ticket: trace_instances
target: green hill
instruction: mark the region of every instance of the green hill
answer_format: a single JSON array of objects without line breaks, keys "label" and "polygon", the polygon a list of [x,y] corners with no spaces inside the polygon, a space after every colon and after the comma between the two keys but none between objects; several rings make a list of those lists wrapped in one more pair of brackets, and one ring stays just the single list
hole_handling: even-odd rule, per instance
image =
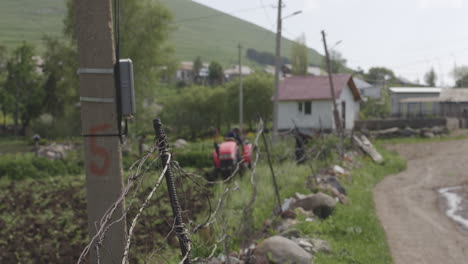
[{"label": "green hill", "polygon": [[[261,27],[189,0],[161,0],[174,13],[174,25],[176,29],[171,38],[176,50],[177,59],[193,61],[196,56],[201,56],[204,61],[216,60],[226,65],[237,62],[237,46],[239,42],[246,48],[253,48],[259,51],[274,52],[275,38],[274,33]],[[65,0],[0,0],[0,43],[12,47],[24,41],[30,42],[40,46],[43,34],[60,35],[62,30],[62,21],[66,11]],[[292,41],[283,38],[282,47],[282,55],[289,58]],[[320,64],[321,56],[315,51],[310,49],[309,63]]]}]

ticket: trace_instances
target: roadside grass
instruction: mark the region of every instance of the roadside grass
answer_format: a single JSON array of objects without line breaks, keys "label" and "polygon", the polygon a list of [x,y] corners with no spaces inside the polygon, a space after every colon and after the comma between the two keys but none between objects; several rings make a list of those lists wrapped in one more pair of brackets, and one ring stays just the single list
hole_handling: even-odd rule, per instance
[{"label": "roadside grass", "polygon": [[468,139],[468,131],[464,131],[464,133],[449,134],[447,135],[437,136],[433,138],[412,137],[400,138],[399,138],[377,139],[377,142],[381,144],[409,144],[418,143],[437,142],[441,142],[459,140]]},{"label": "roadside grass", "polygon": [[377,147],[385,160],[384,164],[380,165],[374,163],[373,161],[366,157],[361,160],[363,166],[353,171],[352,172],[352,182],[348,183],[343,181],[344,186],[348,193],[348,197],[350,204],[345,205],[339,204],[330,218],[323,221],[307,222],[302,223],[297,227],[305,235],[316,237],[329,241],[333,252],[330,254],[321,253],[317,254],[315,263],[392,263],[392,259],[385,233],[377,217],[373,197],[373,187],[386,176],[392,174],[398,173],[406,168],[406,161],[396,153],[387,151],[381,147]]}]

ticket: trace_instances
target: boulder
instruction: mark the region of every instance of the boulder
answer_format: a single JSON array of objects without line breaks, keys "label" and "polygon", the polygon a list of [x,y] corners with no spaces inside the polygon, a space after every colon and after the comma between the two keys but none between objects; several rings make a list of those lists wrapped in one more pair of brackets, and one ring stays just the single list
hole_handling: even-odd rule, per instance
[{"label": "boulder", "polygon": [[379,163],[379,164],[383,162],[383,158],[381,155],[375,148],[369,140],[368,138],[363,135],[359,136],[355,135],[353,137],[353,141],[367,154],[375,161],[373,162]]},{"label": "boulder", "polygon": [[266,239],[257,246],[254,251],[254,254],[258,256],[265,256],[269,259],[270,263],[279,263],[302,264],[308,264],[312,263],[312,255],[307,252],[298,245],[298,244],[291,240],[280,236],[274,236]]},{"label": "boulder", "polygon": [[324,219],[331,215],[332,212],[336,205],[335,199],[328,195],[323,193],[318,193],[316,194],[312,194],[307,196],[303,199],[298,200],[294,203],[293,207],[295,208],[300,207],[307,211],[311,211],[320,218]]},{"label": "boulder", "polygon": [[296,230],[298,229],[293,228],[293,229],[286,230],[281,233],[280,236],[285,237],[289,239],[300,237],[300,231]]},{"label": "boulder", "polygon": [[176,148],[185,148],[188,144],[188,142],[186,140],[182,139],[178,139],[174,142],[173,146]]},{"label": "boulder", "polygon": [[424,138],[434,138],[435,134],[434,136],[434,133],[430,132],[424,132],[423,135]]},{"label": "boulder", "polygon": [[297,215],[302,215],[306,217],[307,218],[313,218],[314,216],[313,212],[304,210],[303,208],[299,207],[298,207],[294,209],[294,211],[296,214]]},{"label": "boulder", "polygon": [[314,254],[319,252],[326,253],[331,253],[331,247],[328,241],[316,238],[314,238],[309,240],[309,241],[312,245],[312,253],[314,253]]},{"label": "boulder", "polygon": [[295,219],[285,219],[277,226],[276,230],[279,232],[283,232],[283,231],[291,229],[299,223],[299,221]]}]

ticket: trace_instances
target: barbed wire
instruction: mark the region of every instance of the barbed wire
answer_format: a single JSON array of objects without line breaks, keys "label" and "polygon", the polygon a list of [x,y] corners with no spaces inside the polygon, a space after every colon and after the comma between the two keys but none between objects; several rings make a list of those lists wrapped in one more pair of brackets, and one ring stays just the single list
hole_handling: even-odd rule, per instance
[{"label": "barbed wire", "polygon": [[[189,230],[185,231],[189,234],[196,234],[201,230],[207,228],[216,223],[224,226],[225,222],[219,219],[224,218],[227,208],[226,203],[233,192],[237,191],[241,188],[235,178],[245,166],[242,159],[237,162],[231,174],[223,180],[209,181],[202,175],[186,171],[170,155],[151,188],[137,208],[136,214],[132,219],[126,239],[121,263],[126,264],[129,260],[132,245],[135,241],[135,231],[145,209],[149,207],[152,199],[159,190],[165,175],[169,169],[173,169],[183,190],[183,184],[189,181],[195,184],[197,190],[201,190],[206,199],[207,212],[206,217],[200,224],[195,219],[196,215],[203,215],[203,212],[195,212],[192,216],[185,203],[184,215],[189,221]],[[111,255],[103,245],[106,234],[112,225],[124,220],[138,199],[137,194],[148,171],[154,169],[155,162],[161,159],[161,154],[155,155],[158,146],[156,141],[144,156],[134,162],[130,168],[130,175],[120,195],[108,209],[96,225],[97,232],[90,240],[81,253],[77,263],[82,263],[93,247],[99,263],[102,257],[101,250]],[[263,121],[259,120],[257,131],[254,142],[253,152],[256,156],[252,161],[249,181],[253,191],[252,196],[244,209],[244,217],[251,215],[252,206],[255,202],[257,189],[255,177],[257,164],[260,157],[259,139],[264,129]],[[222,243],[227,253],[228,251],[229,237],[236,232],[244,228],[246,223],[239,223],[238,227],[224,227],[221,233],[216,234],[216,240],[207,246],[211,251],[206,259],[212,258]],[[146,260],[148,261],[161,251],[168,243],[170,237],[178,227],[174,217],[171,224],[167,223],[170,227],[160,245],[147,255]],[[216,185],[223,186],[222,191],[215,198],[216,204],[213,208],[208,187]],[[123,214],[116,219],[113,219],[118,208],[126,200],[129,205],[124,209]],[[179,263],[184,263],[189,257],[192,247],[191,243],[188,243],[188,250]],[[186,202],[190,197],[184,197]],[[187,196],[186,191],[182,192]],[[197,261],[202,260],[196,257]]]}]

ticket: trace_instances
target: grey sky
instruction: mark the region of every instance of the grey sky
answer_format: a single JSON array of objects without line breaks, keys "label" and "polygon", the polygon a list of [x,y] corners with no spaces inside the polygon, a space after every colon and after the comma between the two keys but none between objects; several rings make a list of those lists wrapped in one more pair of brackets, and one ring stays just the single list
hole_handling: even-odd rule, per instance
[{"label": "grey sky", "polygon": [[[285,36],[289,38],[295,38],[304,32],[309,46],[323,53],[320,32],[323,28],[327,33],[328,39],[331,45],[339,40],[344,41],[335,48],[342,53],[352,68],[359,66],[365,69],[374,66],[384,66],[393,69],[397,74],[413,80],[419,79],[422,83],[424,74],[433,66],[439,76],[438,85],[449,85],[454,83],[450,74],[455,63],[459,65],[468,64],[468,5],[465,0],[283,0],[286,5],[284,15],[303,9],[303,14],[285,20],[283,27]],[[236,16],[272,30],[276,27],[276,11],[273,6],[277,5],[277,0],[195,0],[195,1],[223,11],[229,13],[243,9],[258,8],[254,10],[234,13]]]}]

